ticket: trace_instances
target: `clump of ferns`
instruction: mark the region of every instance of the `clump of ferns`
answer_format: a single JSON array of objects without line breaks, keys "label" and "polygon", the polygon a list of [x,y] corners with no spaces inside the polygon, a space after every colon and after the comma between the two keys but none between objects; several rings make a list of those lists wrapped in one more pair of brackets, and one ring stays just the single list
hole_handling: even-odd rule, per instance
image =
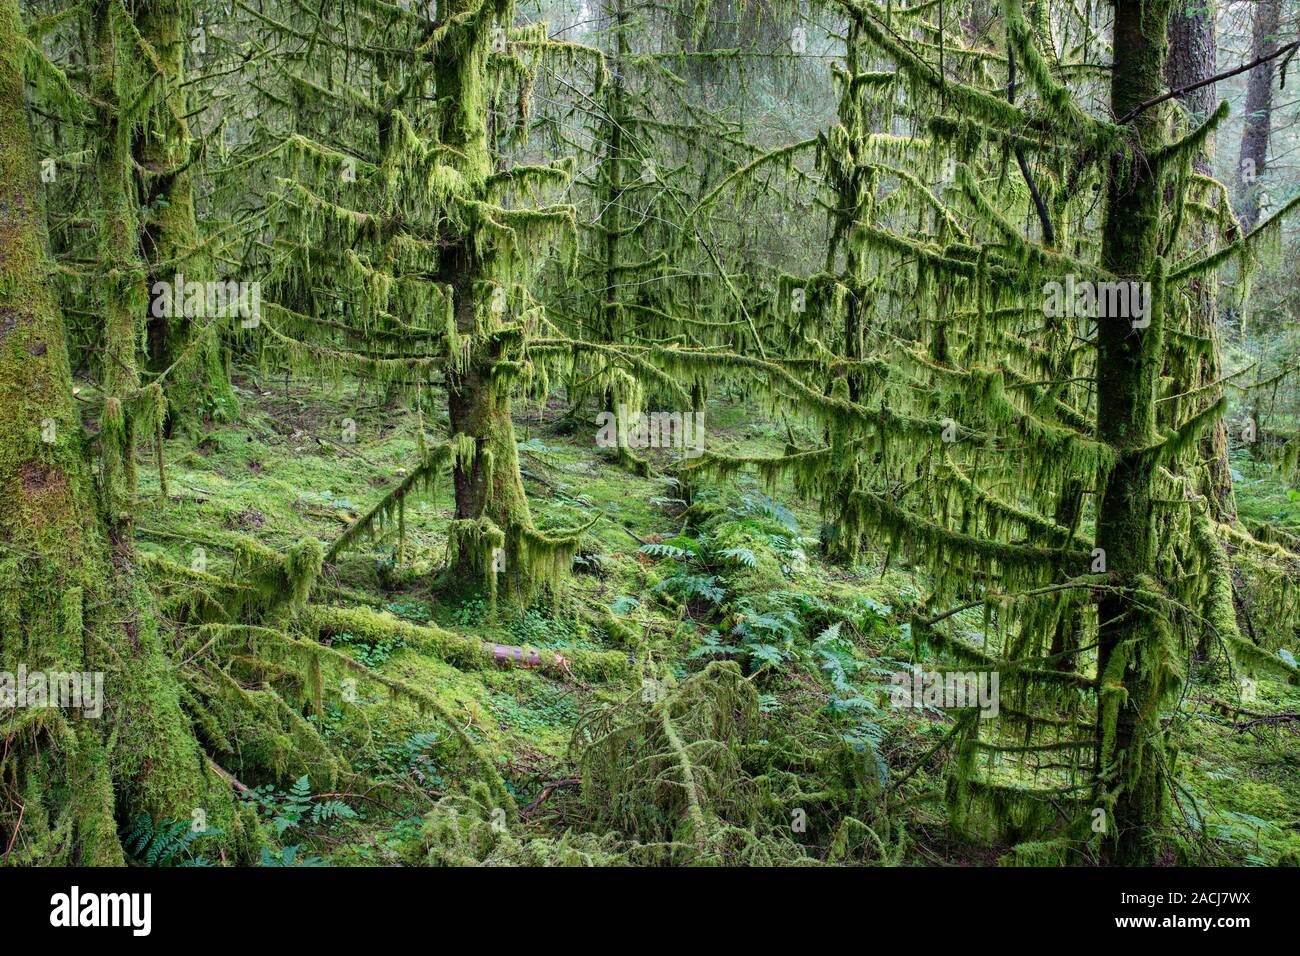
[{"label": "clump of ferns", "polygon": [[[768,690],[757,698],[760,715],[781,711],[787,704],[778,693],[783,690],[799,713],[785,712],[764,737],[770,741],[781,738],[766,758],[764,774],[780,785],[783,806],[817,816],[818,851],[829,857],[888,860],[902,851],[891,843],[889,822],[879,818],[879,798],[891,775],[881,750],[885,735],[880,708],[862,686],[878,682],[879,675],[857,649],[861,640],[881,640],[889,629],[893,609],[867,598],[833,604],[814,594],[786,589],[737,594],[724,602],[724,594],[731,581],[720,576],[705,583],[718,589],[713,618],[718,624],[705,632],[689,658],[716,661],[732,659],[745,665],[747,687]],[[741,575],[761,559],[746,560],[734,547],[718,548],[719,537],[733,545],[732,528],[797,541],[798,521],[783,505],[768,496],[744,496],[738,507],[715,513],[697,539],[681,537],[643,549],[685,567],[664,580],[688,583],[699,578],[692,570],[734,559],[719,569],[728,575]],[[794,679],[797,671],[816,676],[823,690],[809,694],[807,681]],[[832,838],[829,820],[849,829]],[[781,732],[793,721],[800,727],[796,735]],[[749,538],[756,550],[765,551],[765,543]]]},{"label": "clump of ferns", "polygon": [[219,836],[222,831],[218,829],[207,829],[196,822],[168,819],[154,819],[149,813],[140,813],[122,836],[122,845],[132,865],[150,867],[185,866],[211,867],[212,862],[196,852],[196,844],[204,838]]},{"label": "clump of ferns", "polygon": [[277,838],[282,839],[287,831],[297,829],[306,832],[310,829],[322,831],[334,828],[360,816],[350,805],[336,798],[313,796],[309,776],[304,774],[295,781],[287,791],[280,791],[270,783],[241,795],[246,801],[255,806],[260,814],[268,820]]},{"label": "clump of ferns", "polygon": [[740,506],[725,509],[716,503],[703,507],[703,501],[717,498],[701,494],[702,506],[688,522],[693,533],[684,532],[668,540],[642,545],[640,552],[655,559],[670,559],[675,563],[669,576],[654,587],[655,593],[666,593],[687,601],[696,600],[716,605],[721,603],[726,591],[719,583],[723,575],[778,570],[780,575],[788,575],[805,559],[797,519],[783,504],[765,495],[742,496]]}]

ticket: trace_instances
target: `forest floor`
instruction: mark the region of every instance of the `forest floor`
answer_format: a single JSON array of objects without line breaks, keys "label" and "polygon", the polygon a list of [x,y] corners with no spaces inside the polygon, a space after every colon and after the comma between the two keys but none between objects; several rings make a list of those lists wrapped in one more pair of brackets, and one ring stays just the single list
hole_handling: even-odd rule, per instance
[{"label": "forest floor", "polygon": [[[373,609],[357,633],[337,628],[321,637],[365,666],[431,693],[491,757],[520,809],[525,835],[552,838],[590,822],[570,741],[584,716],[638,692],[634,671],[604,682],[550,669],[499,665],[462,670],[417,644],[423,624],[488,641],[558,651],[613,651],[631,660],[649,652],[680,681],[710,660],[736,660],[758,691],[760,727],[745,760],[782,735],[800,735],[824,748],[836,739],[867,760],[871,781],[845,777],[891,810],[863,841],[845,840],[837,824],[848,813],[867,818],[853,795],[784,801],[787,825],[811,858],[964,865],[994,864],[1010,850],[1009,840],[960,836],[948,825],[943,799],[944,748],[903,781],[902,777],[952,728],[952,716],[936,709],[890,707],[889,675],[908,668],[913,653],[906,621],[927,587],[921,573],[873,554],[852,568],[824,560],[817,509],[784,486],[767,489],[745,476],[693,488],[691,518],[673,479],[635,477],[594,446],[594,414],[565,422],[566,405],[516,408],[521,470],[539,528],[571,527],[604,515],[588,532],[565,596],[527,609],[490,608],[486,596],[445,603],[429,586],[444,557],[452,500],[449,483],[407,507],[401,554],[395,528],[357,545],[327,568],[311,599],[314,604]],[[418,457],[417,416],[378,397],[243,371],[236,375],[240,418],[166,443],[169,497],[162,501],[155,467],[141,466],[143,504],[137,519],[140,548],[192,567],[199,555],[209,573],[229,576],[240,541],[250,537],[281,553],[308,535],[328,544],[378,499]],[[279,848],[263,862],[379,865],[411,861],[429,812],[445,794],[466,791],[475,768],[457,757],[448,726],[420,708],[367,685],[350,701],[332,689],[328,677],[321,711],[306,718],[352,769],[346,776],[283,759],[281,771],[241,779]],[[1247,687],[1206,664],[1193,669],[1179,717],[1171,723],[1178,750],[1183,861],[1261,864],[1300,861],[1300,690],[1262,678]],[[708,408],[710,450],[752,454],[780,452],[785,431],[742,400],[720,400]],[[1300,531],[1300,498],[1254,462],[1234,461],[1241,513]],[[824,761],[793,789],[830,793]],[[1292,720],[1252,722],[1262,713],[1291,713]],[[607,609],[626,631],[599,626]],[[445,424],[430,419],[425,430],[440,435]]]}]

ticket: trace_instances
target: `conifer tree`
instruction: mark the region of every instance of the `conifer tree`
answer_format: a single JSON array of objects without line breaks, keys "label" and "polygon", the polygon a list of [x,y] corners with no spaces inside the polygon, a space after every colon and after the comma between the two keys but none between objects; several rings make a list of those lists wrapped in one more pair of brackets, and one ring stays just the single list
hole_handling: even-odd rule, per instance
[{"label": "conifer tree", "polygon": [[[1277,63],[1270,58],[1251,71],[1248,80],[1247,95],[1244,107],[1244,123],[1239,153],[1237,207],[1242,226],[1248,230],[1254,227],[1259,218],[1261,209],[1261,178],[1267,171],[1273,120],[1273,82]],[[1282,0],[1261,0],[1251,6],[1251,59],[1255,60],[1275,54],[1279,50],[1278,34],[1281,23]]]},{"label": "conifer tree", "polygon": [[[143,0],[133,6],[136,29],[155,66],[164,101],[134,137],[134,159],[142,178],[140,207],[146,210],[141,232],[142,254],[148,263],[151,304],[157,300],[152,291],[160,286],[172,288],[179,282],[208,282],[215,278],[213,243],[216,237],[203,239],[196,220],[196,182],[204,169],[206,155],[192,129],[195,97],[188,95],[193,70],[187,68],[187,59],[209,48],[206,28],[196,25],[193,0]],[[224,323],[216,316],[186,316],[182,314],[154,317],[151,310],[148,326],[149,371],[157,375],[167,400],[167,431],[180,422],[192,427],[203,414],[218,419],[231,419],[238,408],[229,380],[224,345]]]},{"label": "conifer tree", "polygon": [[[0,6],[0,201],[7,212],[0,261],[0,312],[6,448],[0,468],[7,508],[0,554],[6,584],[2,615],[4,667],[103,674],[103,716],[79,716],[51,706],[11,711],[5,727],[4,786],[23,797],[2,823],[15,859],[46,863],[121,864],[122,853],[116,830],[116,814],[141,813],[187,819],[200,807],[244,849],[251,834],[238,819],[228,787],[206,767],[192,726],[182,710],[180,680],[169,658],[152,599],[137,566],[131,519],[134,491],[134,435],[155,432],[163,404],[157,387],[140,388],[135,351],[143,325],[144,274],[138,265],[136,207],[130,193],[130,141],[136,121],[151,105],[139,68],[139,39],[120,0],[100,0],[78,11],[93,42],[87,96],[44,54],[38,40],[71,18],[63,11],[24,30],[16,1]],[[95,158],[102,365],[98,436],[84,434],[71,377],[37,173],[43,168],[29,122],[24,79],[31,79],[44,104],[74,125],[83,124]]]},{"label": "conifer tree", "polygon": [[[765,461],[708,455],[699,467],[721,473],[752,465],[770,477],[787,471],[819,498],[847,540],[882,541],[930,569],[935,588],[911,625],[915,649],[1000,673],[1004,705],[996,721],[959,721],[947,802],[959,828],[1025,840],[1024,859],[1083,851],[1121,863],[1153,860],[1171,783],[1162,716],[1177,704],[1187,656],[1204,632],[1239,665],[1297,677],[1291,664],[1237,632],[1225,539],[1261,558],[1270,548],[1207,515],[1200,456],[1188,453],[1223,415],[1222,382],[1196,370],[1212,344],[1182,290],[1234,256],[1246,256],[1293,202],[1253,234],[1232,238],[1220,184],[1190,174],[1192,159],[1225,114],[1224,108],[1176,134],[1163,84],[1169,5],[1117,2],[1111,35],[1089,13],[1006,0],[985,41],[960,24],[960,11],[925,4],[905,9],[849,0],[838,5],[851,24],[838,127],[825,136],[821,161],[847,240],[843,264],[821,276],[783,279],[777,303],[796,290],[817,306],[779,359],[664,349],[660,357],[674,366],[742,365],[763,378],[776,396],[821,424],[825,442]],[[1266,573],[1284,591],[1294,586],[1285,556],[1274,555]],[[862,310],[875,289],[869,347],[859,350]],[[1108,95],[1110,114],[1096,115],[1083,105],[1086,93]],[[1108,45],[1114,65],[1107,90],[1094,63]],[[1210,249],[1191,240],[1208,219],[1218,224]],[[1053,824],[1064,804],[1075,808],[1065,830]],[[1295,615],[1284,603],[1273,610],[1284,629]],[[737,174],[783,159],[778,149]],[[888,132],[870,128],[873,111]],[[801,347],[814,362],[794,361]]]},{"label": "conifer tree", "polygon": [[[525,600],[567,571],[581,529],[541,530],[533,523],[519,473],[511,413],[512,391],[522,388],[544,393],[547,377],[531,358],[530,345],[549,325],[529,283],[548,248],[573,250],[575,223],[571,204],[523,205],[530,195],[569,181],[569,162],[506,165],[502,149],[527,134],[530,86],[543,57],[599,64],[595,51],[547,38],[542,24],[514,30],[509,3],[451,2],[408,10],[377,1],[352,12],[332,3],[319,9],[291,2],[281,6],[282,19],[248,11],[261,26],[280,32],[294,50],[276,64],[276,124],[264,123],[262,158],[291,157],[294,174],[279,177],[270,209],[276,237],[266,260],[272,299],[264,307],[265,347],[282,350],[296,366],[365,378],[398,388],[428,408],[436,384],[447,390],[448,436],[425,452],[401,481],[330,549],[330,558],[363,532],[402,513],[405,497],[451,465],[457,511],[449,529],[447,585],[496,591],[499,574],[509,597]],[[300,16],[318,27],[309,34],[288,25]]]},{"label": "conifer tree", "polygon": [[[590,395],[598,395],[602,410],[615,415],[615,458],[620,464],[644,475],[650,472],[649,462],[628,448],[640,444],[625,428],[645,409],[664,406],[689,414],[702,412],[708,385],[702,378],[675,380],[644,360],[650,349],[668,343],[710,346],[752,341],[753,320],[734,315],[750,298],[751,274],[736,265],[745,258],[746,241],[740,231],[719,219],[693,219],[690,198],[708,179],[754,151],[739,138],[739,125],[713,113],[682,89],[682,53],[663,13],[654,7],[614,0],[596,39],[603,49],[610,79],[582,113],[589,119],[584,128],[557,122],[556,139],[579,156],[579,168],[591,171],[575,180],[582,230],[577,271],[571,281],[555,281],[551,313],[568,337],[539,343],[538,348],[574,354],[578,362],[567,380],[570,401],[580,410]],[[736,60],[734,49],[716,55],[724,61]]]},{"label": "conifer tree", "polygon": [[[1214,83],[1205,83],[1217,73],[1216,6],[1211,2],[1198,7],[1184,9],[1175,5],[1170,14],[1169,51],[1166,67],[1167,84],[1171,90],[1193,89],[1178,98],[1186,113],[1188,130],[1206,121],[1216,108]],[[1219,379],[1222,371],[1220,338],[1217,327],[1218,295],[1217,276],[1209,275],[1190,281],[1192,333],[1213,341],[1206,355],[1202,356],[1188,382],[1188,389],[1205,387]],[[1231,522],[1237,518],[1228,455],[1227,420],[1221,419],[1212,426],[1196,452],[1205,459],[1206,494],[1216,521]],[[1211,182],[1214,135],[1208,136],[1191,161],[1191,183],[1203,187],[1204,205],[1212,208],[1229,200]],[[1199,222],[1199,230],[1189,223],[1192,245],[1214,244],[1213,232],[1223,220],[1218,214],[1193,216],[1193,222]]]}]

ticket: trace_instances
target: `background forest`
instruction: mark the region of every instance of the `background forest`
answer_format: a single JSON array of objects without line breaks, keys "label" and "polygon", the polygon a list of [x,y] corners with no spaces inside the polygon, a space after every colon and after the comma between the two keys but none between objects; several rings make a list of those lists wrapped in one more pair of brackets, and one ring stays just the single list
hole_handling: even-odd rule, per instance
[{"label": "background forest", "polygon": [[1294,59],[1300,8],[1293,0],[697,0],[81,0],[0,0],[0,670],[103,674],[102,713],[0,698],[0,847],[12,865],[1299,864],[1300,853],[1300,348]]}]

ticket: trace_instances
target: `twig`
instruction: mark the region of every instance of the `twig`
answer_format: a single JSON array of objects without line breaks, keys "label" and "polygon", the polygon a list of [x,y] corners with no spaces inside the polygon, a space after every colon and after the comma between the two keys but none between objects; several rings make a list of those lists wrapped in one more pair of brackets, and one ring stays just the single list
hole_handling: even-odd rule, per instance
[{"label": "twig", "polygon": [[[1048,210],[1025,159],[1023,149],[1017,144],[1013,150],[1023,177],[1029,189],[1042,228],[1044,244],[1050,248],[1055,246],[1055,235]],[[1014,50],[1008,41],[1008,61],[1009,75],[1007,93],[1009,104],[1014,106],[1015,96],[1015,61]]]},{"label": "twig", "polygon": [[544,785],[540,794],[521,811],[522,815],[527,816],[533,812],[556,790],[561,788],[580,785],[582,779],[578,777],[569,777],[551,781]]},{"label": "twig", "polygon": [[1257,58],[1236,68],[1165,93],[1141,103],[1118,120],[1118,125],[1126,124],[1147,109],[1173,98],[1178,97],[1203,87],[1245,72],[1285,54],[1290,55],[1300,49],[1300,41],[1295,41],[1269,54]]},{"label": "twig", "polygon": [[1267,725],[1272,725],[1296,721],[1300,721],[1300,713],[1281,713],[1264,716],[1247,721],[1232,724],[1234,728],[1239,733],[1253,726],[1262,724]]},{"label": "twig", "polygon": [[19,832],[25,811],[25,805],[20,803],[19,806],[20,810],[18,819],[12,832],[10,840],[5,852],[5,859],[7,860],[11,852]]},{"label": "twig", "polygon": [[250,794],[253,792],[250,788],[238,780],[231,774],[219,765],[209,756],[205,754],[204,758],[209,768],[228,784],[241,793]]}]

